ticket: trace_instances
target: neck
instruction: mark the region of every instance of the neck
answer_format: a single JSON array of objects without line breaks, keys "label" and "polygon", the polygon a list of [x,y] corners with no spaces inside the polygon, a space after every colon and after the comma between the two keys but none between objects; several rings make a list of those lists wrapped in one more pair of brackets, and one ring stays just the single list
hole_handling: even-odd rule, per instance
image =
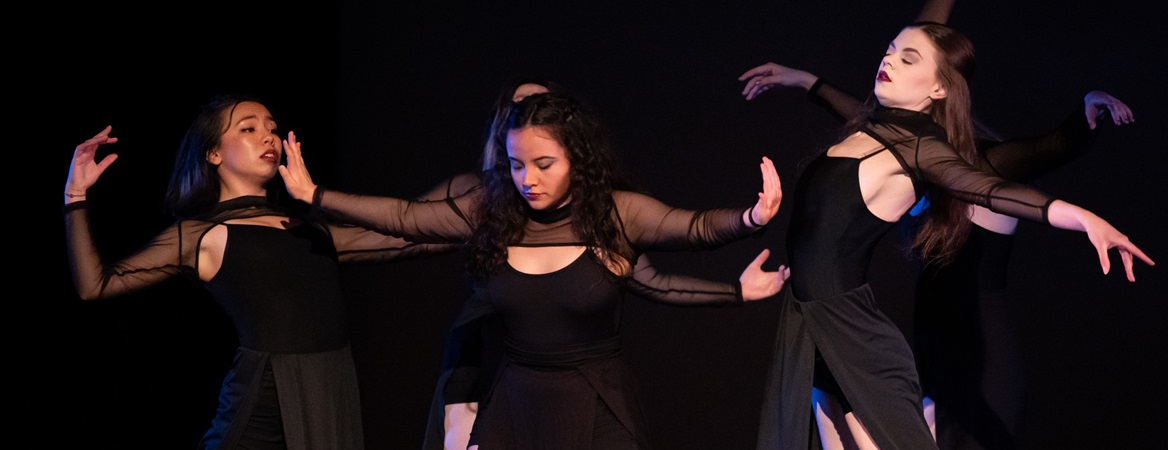
[{"label": "neck", "polygon": [[219,201],[223,201],[241,197],[252,196],[266,196],[267,194],[266,189],[262,186],[246,186],[230,185],[227,183],[221,183]]},{"label": "neck", "polygon": [[557,206],[541,210],[536,210],[527,206],[527,216],[538,223],[552,223],[557,222],[566,218],[570,215],[571,211],[566,202]]}]

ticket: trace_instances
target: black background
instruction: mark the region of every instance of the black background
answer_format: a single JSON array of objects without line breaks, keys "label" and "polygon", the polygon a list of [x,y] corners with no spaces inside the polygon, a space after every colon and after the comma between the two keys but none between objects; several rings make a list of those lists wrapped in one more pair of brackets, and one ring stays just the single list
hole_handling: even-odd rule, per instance
[{"label": "black background", "polygon": [[[833,141],[837,125],[829,115],[805,101],[801,90],[773,90],[751,103],[742,100],[739,74],[767,60],[811,71],[856,94],[867,93],[886,44],[918,13],[916,2],[668,2],[658,6],[585,2],[348,2],[300,6],[241,4],[215,1],[176,5],[166,12],[114,4],[44,8],[23,38],[14,40],[19,93],[36,98],[15,110],[28,119],[28,150],[54,159],[33,169],[38,195],[32,232],[60,243],[59,194],[74,146],[111,123],[120,159],[89,193],[99,248],[110,258],[128,254],[171,221],[160,207],[176,144],[199,104],[221,91],[248,91],[267,99],[282,129],[296,131],[316,182],[350,192],[412,197],[448,176],[474,168],[491,102],[507,79],[525,74],[555,79],[599,108],[617,138],[621,160],[643,188],[667,203],[688,208],[748,206],[761,186],[756,162],[764,155],[774,159],[789,194],[798,162]],[[1164,230],[1168,61],[1163,8],[1150,2],[990,1],[958,3],[950,23],[976,42],[979,68],[973,83],[975,113],[1003,136],[1025,136],[1050,130],[1094,88],[1109,92],[1129,104],[1138,121],[1120,128],[1106,122],[1091,152],[1038,181],[1038,187],[1106,217],[1154,258],[1168,259]],[[78,442],[78,448],[193,448],[213,413],[218,385],[231,359],[235,336],[225,316],[199,288],[180,280],[122,298],[82,304],[73,292],[62,245],[54,245],[46,294],[35,290],[36,329],[65,343],[45,348],[35,336],[21,346],[48,360],[14,372],[22,383],[34,384],[36,419],[54,430],[46,439]],[[1165,268],[1137,264],[1137,284],[1124,281],[1120,267],[1102,276],[1094,250],[1082,234],[1024,222],[1010,269],[1011,295],[1023,323],[1029,383],[1022,440],[1025,448],[1156,448],[1165,418]],[[775,298],[736,309],[673,308],[630,297],[624,315],[625,350],[641,382],[652,433],[664,449],[749,449],[754,443],[764,370],[779,309]],[[416,261],[345,269],[369,449],[418,448],[437,375],[445,332],[463,298],[461,252]],[[789,204],[764,236],[705,254],[653,254],[659,269],[729,281],[762,249],[775,251],[768,267],[784,262],[782,242]],[[911,337],[911,276],[889,239],[873,263],[871,277],[882,307]]]}]

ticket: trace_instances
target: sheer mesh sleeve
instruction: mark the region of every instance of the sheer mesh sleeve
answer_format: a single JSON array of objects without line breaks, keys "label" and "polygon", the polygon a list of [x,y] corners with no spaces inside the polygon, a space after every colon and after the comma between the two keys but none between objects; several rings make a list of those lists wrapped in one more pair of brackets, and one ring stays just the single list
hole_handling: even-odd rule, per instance
[{"label": "sheer mesh sleeve", "polygon": [[473,231],[471,218],[469,212],[476,208],[482,193],[477,189],[458,197],[435,201],[412,201],[389,197],[354,195],[318,188],[313,200],[314,208],[321,210],[328,216],[342,222],[354,224],[390,235],[400,236],[416,242],[431,243],[464,244]]},{"label": "sheer mesh sleeve", "polygon": [[711,209],[699,211],[674,208],[646,195],[625,191],[618,191],[613,194],[618,220],[630,245],[639,250],[703,250],[715,248],[745,237],[758,229],[743,224],[743,215],[748,208],[731,208]]},{"label": "sheer mesh sleeve", "polygon": [[415,198],[415,200],[422,201],[432,201],[449,199],[460,196],[472,190],[481,186],[481,179],[478,173],[462,173],[445,180],[434,187]]},{"label": "sheer mesh sleeve", "polygon": [[385,234],[359,226],[343,224],[329,224],[327,227],[337,251],[338,261],[343,264],[365,264],[389,262],[394,260],[411,259],[455,251],[462,246],[455,244],[429,243],[421,243]]},{"label": "sheer mesh sleeve", "polygon": [[209,228],[198,222],[179,222],[170,226],[134,254],[114,263],[104,263],[95,245],[90,227],[86,202],[75,202],[65,207],[65,224],[67,248],[74,284],[79,296],[84,300],[102,299],[139,291],[178,275],[194,276],[198,237]]},{"label": "sheer mesh sleeve", "polygon": [[864,113],[865,107],[862,101],[857,97],[847,93],[819,78],[807,92],[809,101],[826,109],[841,122],[845,122]]},{"label": "sheer mesh sleeve", "polygon": [[1047,223],[1046,211],[1049,205],[1055,199],[1024,184],[1012,182],[977,169],[960,157],[952,147],[942,139],[934,136],[917,137],[893,125],[876,123],[870,125],[864,131],[891,149],[914,179],[914,183],[922,182],[941,188],[948,194],[962,201],[986,207],[997,213],[1040,222]]},{"label": "sheer mesh sleeve", "polygon": [[682,306],[713,306],[742,305],[743,301],[740,284],[736,281],[732,283],[721,283],[698,278],[679,275],[664,274],[657,272],[646,255],[642,254],[637,260],[631,277],[626,280],[626,285],[630,291],[639,296],[660,303]]},{"label": "sheer mesh sleeve", "polygon": [[1055,129],[1043,135],[990,144],[983,147],[981,160],[978,167],[996,174],[1010,181],[1029,182],[1070,161],[1086,152],[1094,142],[1096,136],[1089,127],[1083,112],[1079,110],[1073,112]]}]

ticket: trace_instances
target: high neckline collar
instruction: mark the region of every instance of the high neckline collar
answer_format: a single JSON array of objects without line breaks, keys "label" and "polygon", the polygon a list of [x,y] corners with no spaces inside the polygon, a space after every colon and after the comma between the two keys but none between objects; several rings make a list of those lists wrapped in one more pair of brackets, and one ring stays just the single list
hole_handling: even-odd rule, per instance
[{"label": "high neckline collar", "polygon": [[947,135],[945,129],[939,124],[933,121],[932,117],[925,113],[901,108],[887,107],[878,104],[869,117],[870,121],[877,123],[887,123],[904,128],[918,136],[932,136],[947,141]]},{"label": "high neckline collar", "polygon": [[551,224],[565,219],[569,217],[571,213],[570,203],[553,209],[541,210],[536,210],[525,204],[526,213],[529,218],[534,221],[543,224]]},{"label": "high neckline collar", "polygon": [[216,213],[259,206],[273,206],[273,202],[265,196],[259,195],[252,195],[237,197],[219,202],[213,208],[211,213]]}]

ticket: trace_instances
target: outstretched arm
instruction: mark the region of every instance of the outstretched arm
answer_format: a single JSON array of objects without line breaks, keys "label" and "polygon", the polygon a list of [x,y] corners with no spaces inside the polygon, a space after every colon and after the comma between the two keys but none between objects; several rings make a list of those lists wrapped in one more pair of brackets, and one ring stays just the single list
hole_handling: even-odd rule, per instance
[{"label": "outstretched arm", "polygon": [[774,63],[769,62],[749,70],[740,76],[738,80],[747,82],[741,94],[749,101],[775,86],[802,88],[807,91],[808,100],[825,108],[841,121],[846,121],[864,112],[864,104],[860,99],[826,82],[821,78],[803,70],[796,69]]},{"label": "outstretched arm", "polygon": [[901,153],[903,161],[916,166],[914,170],[927,182],[944,188],[947,193],[965,202],[986,207],[997,213],[1048,223],[1059,228],[1086,232],[1089,239],[1099,252],[1100,262],[1105,273],[1109,272],[1110,266],[1107,251],[1116,247],[1120,252],[1130,281],[1135,281],[1132,269],[1132,254],[1150,265],[1154,265],[1151,259],[1110,224],[1089,211],[1064,201],[1055,199],[1026,185],[1009,181],[977,169],[962,158],[944,141],[931,138],[918,141],[911,141],[895,144],[882,139],[883,144]]},{"label": "outstretched arm", "polygon": [[357,225],[390,235],[403,237],[417,242],[463,244],[473,230],[469,213],[477,203],[476,191],[445,202],[415,202],[397,198],[348,194],[322,189],[313,182],[302,157],[301,146],[293,132],[289,132],[288,137],[284,142],[287,164],[278,168],[287,190],[294,199],[308,203],[328,217],[343,222]]},{"label": "outstretched arm", "polygon": [[646,255],[641,254],[634,266],[632,277],[626,282],[626,286],[637,295],[656,302],[681,306],[722,306],[740,304],[744,301],[755,301],[771,297],[778,293],[789,276],[789,270],[784,266],[780,266],[778,271],[770,272],[761,269],[769,254],[769,250],[764,250],[745,269],[737,282],[729,283],[711,281],[699,278],[658,272]]},{"label": "outstretched arm", "polygon": [[456,175],[441,182],[427,191],[416,197],[417,201],[434,201],[451,199],[462,195],[474,189],[481,187],[481,179],[478,173],[467,172]]},{"label": "outstretched arm", "polygon": [[[451,252],[463,247],[461,245],[441,243],[436,244],[415,242],[353,225],[330,224],[330,230],[341,263],[380,263],[403,259],[409,259]],[[462,173],[442,181],[416,198],[417,201],[449,201],[481,186],[481,180],[478,173]]]},{"label": "outstretched arm", "polygon": [[1028,182],[1063,165],[1084,153],[1092,146],[1096,136],[1092,130],[1097,126],[1096,120],[1109,112],[1116,126],[1134,122],[1134,116],[1128,106],[1104,91],[1092,91],[1085,96],[1083,109],[1074,111],[1055,129],[1043,135],[1009,140],[984,146],[981,153],[983,158],[976,163],[980,169],[987,170],[1011,181]]},{"label": "outstretched arm", "polygon": [[760,166],[763,176],[763,191],[759,192],[757,202],[749,208],[718,208],[702,210],[692,210],[673,207],[647,195],[629,191],[613,191],[613,198],[623,233],[633,247],[641,251],[661,250],[668,251],[704,250],[718,247],[761,231],[778,211],[782,196],[781,185],[777,172],[769,158],[763,157]]}]

